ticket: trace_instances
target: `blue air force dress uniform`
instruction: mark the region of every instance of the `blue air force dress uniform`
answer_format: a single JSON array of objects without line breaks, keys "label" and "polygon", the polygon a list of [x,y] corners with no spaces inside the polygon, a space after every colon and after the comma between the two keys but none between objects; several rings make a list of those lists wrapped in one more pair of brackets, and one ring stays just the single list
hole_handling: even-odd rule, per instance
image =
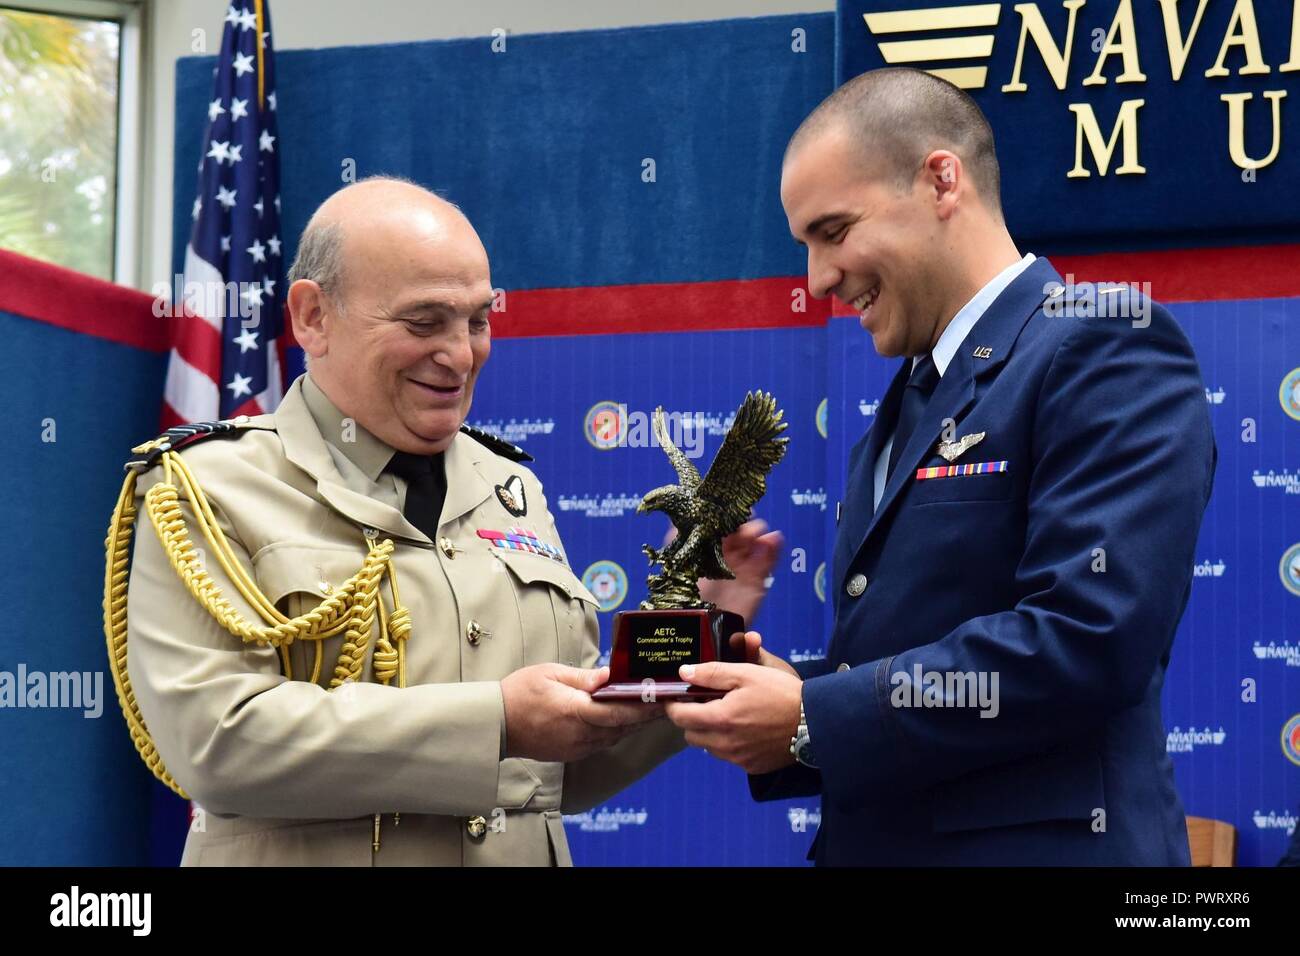
[{"label": "blue air force dress uniform", "polygon": [[1167,310],[1125,286],[1100,285],[1072,296],[1048,261],[1028,256],[993,280],[951,323],[930,356],[904,362],[881,404],[875,424],[852,450],[833,563],[834,624],[825,659],[799,663],[812,763],[749,779],[759,801],[821,794],[822,822],[809,855],[819,864],[940,865],[1186,865],[1189,861],[1184,817],[1166,748],[1159,701],[1174,634],[1190,593],[1195,546],[1217,459],[1198,363],[1184,334]]}]

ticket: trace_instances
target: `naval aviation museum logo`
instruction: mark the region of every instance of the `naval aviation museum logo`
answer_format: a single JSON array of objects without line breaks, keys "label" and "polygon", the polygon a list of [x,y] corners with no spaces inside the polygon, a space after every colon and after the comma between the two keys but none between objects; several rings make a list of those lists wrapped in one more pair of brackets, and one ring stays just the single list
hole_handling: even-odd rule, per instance
[{"label": "naval aviation museum logo", "polygon": [[822,438],[828,438],[828,398],[823,398],[817,407],[815,415],[815,422],[817,430]]},{"label": "naval aviation museum logo", "polygon": [[1282,380],[1279,391],[1279,399],[1283,409],[1287,415],[1300,422],[1300,367],[1289,372]]},{"label": "naval aviation museum logo", "polygon": [[1198,732],[1194,727],[1184,731],[1177,726],[1167,733],[1166,748],[1167,753],[1192,753],[1197,746],[1220,746],[1226,742],[1226,732],[1222,726],[1216,731],[1211,731],[1208,726]]},{"label": "naval aviation museum logo", "polygon": [[815,490],[810,488],[802,490],[792,489],[790,496],[792,504],[803,507],[814,507],[821,511],[826,511],[827,494],[824,489],[819,487]]},{"label": "naval aviation museum logo", "polygon": [[1286,550],[1282,556],[1279,566],[1279,573],[1284,587],[1294,595],[1300,596],[1300,543],[1296,543]]},{"label": "naval aviation museum logo", "polygon": [[591,494],[557,495],[554,500],[554,507],[564,513],[577,513],[589,518],[620,518],[631,512],[635,512],[641,502],[640,496],[634,494],[613,492],[601,495]]},{"label": "naval aviation museum logo", "polygon": [[622,604],[628,592],[628,578],[623,568],[615,562],[607,560],[600,560],[589,566],[581,577],[583,585],[598,599],[600,612],[607,612],[613,610]]},{"label": "naval aviation museum logo", "polygon": [[576,826],[581,832],[618,832],[621,828],[631,826],[644,827],[648,819],[648,811],[644,808],[637,810],[618,807],[611,809],[604,807],[597,810],[564,815],[562,819],[565,825]]},{"label": "naval aviation museum logo", "polygon": [[1279,473],[1270,468],[1266,474],[1262,474],[1257,470],[1253,471],[1251,479],[1256,488],[1281,488],[1285,494],[1300,494],[1300,471],[1293,473],[1288,469],[1284,469]]},{"label": "naval aviation museum logo", "polygon": [[814,591],[820,602],[825,603],[826,597],[826,563],[824,561],[818,565],[814,575]]},{"label": "naval aviation museum logo", "polygon": [[1222,577],[1226,572],[1226,564],[1221,558],[1217,561],[1212,563],[1208,558],[1194,565],[1193,570],[1193,574],[1195,578],[1215,578]]},{"label": "naval aviation museum logo", "polygon": [[1259,641],[1255,641],[1252,648],[1256,660],[1281,660],[1289,667],[1300,667],[1300,642],[1293,645],[1288,640],[1279,645],[1272,640],[1266,645]]},{"label": "naval aviation museum logo", "polygon": [[509,418],[511,419],[492,419],[476,421],[472,424],[481,430],[486,431],[516,445],[525,444],[529,438],[538,435],[550,435],[554,430],[556,422],[553,418],[521,419]]},{"label": "naval aviation museum logo", "polygon": [[1300,766],[1300,714],[1296,714],[1287,721],[1282,728],[1281,744],[1284,754],[1292,762]]},{"label": "naval aviation museum logo", "polygon": [[1293,834],[1297,823],[1297,816],[1284,811],[1280,813],[1272,811],[1266,814],[1257,809],[1252,815],[1252,819],[1257,828],[1261,830],[1272,829],[1282,829],[1288,837]]},{"label": "naval aviation museum logo", "polygon": [[[1080,83],[1085,89],[1105,86],[1111,78],[1118,90],[1137,83],[1140,91],[1148,81],[1139,50],[1138,22],[1145,17],[1160,17],[1169,75],[1174,84],[1197,75],[1199,65],[1187,70],[1193,49],[1218,50],[1212,66],[1202,72],[1207,80],[1231,77],[1229,64],[1244,59],[1237,76],[1270,75],[1272,67],[1265,59],[1264,46],[1277,43],[1276,51],[1289,57],[1277,67],[1278,75],[1300,71],[1300,4],[1293,5],[1291,30],[1278,37],[1269,28],[1281,22],[1271,0],[1237,0],[1226,23],[1216,18],[1212,27],[1203,22],[1206,0],[1193,4],[1191,17],[1181,17],[1176,0],[1140,4],[1121,0],[1103,8],[1114,12],[1105,28],[1100,20],[1092,30],[1078,22],[1088,0],[1064,0],[1059,3],[981,3],[863,13],[866,29],[886,65],[918,68],[968,90],[982,90],[990,83],[989,68],[1000,22],[1009,42],[1016,43],[1014,65],[999,90],[1004,94],[1027,93],[1035,62],[1043,65],[1057,90],[1066,91],[1072,64],[1092,56],[1092,70]],[[1148,103],[1144,97],[1125,97],[1108,136],[1102,128],[1091,102],[1066,102],[1075,130],[1075,161],[1065,178],[1080,179],[1094,175],[1085,164],[1086,151],[1100,176],[1105,176],[1118,155],[1115,175],[1144,175],[1149,171],[1139,160],[1139,111]],[[1281,103],[1288,89],[1261,90],[1264,104],[1256,106],[1264,116],[1271,112],[1271,141],[1252,135],[1251,142],[1272,142],[1270,152],[1249,154],[1246,147],[1246,106],[1255,98],[1252,92],[1224,92],[1217,98],[1226,105],[1227,156],[1247,175],[1274,163],[1281,151]],[[1156,52],[1146,50],[1147,70],[1154,70]],[[1264,11],[1264,31],[1260,29],[1255,6]],[[1107,67],[1121,66],[1120,74],[1107,77]],[[1046,9],[1056,28],[1049,26],[1042,10]],[[1086,20],[1097,11],[1095,5],[1083,15]],[[1003,6],[1012,8],[1003,19]],[[1152,73],[1158,83],[1165,77]]]}]

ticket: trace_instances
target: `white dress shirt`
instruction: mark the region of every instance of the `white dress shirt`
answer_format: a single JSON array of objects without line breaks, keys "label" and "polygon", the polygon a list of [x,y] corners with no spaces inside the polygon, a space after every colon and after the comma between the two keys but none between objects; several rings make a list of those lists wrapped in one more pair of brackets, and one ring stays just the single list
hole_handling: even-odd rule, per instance
[{"label": "white dress shirt", "polygon": [[[981,288],[956,315],[943,331],[932,352],[934,364],[941,378],[965,338],[995,299],[1035,260],[1036,256],[1030,252],[1017,262],[1010,265]],[[873,510],[879,506],[886,484],[886,475],[894,438],[892,433],[883,446],[875,464]],[[913,360],[913,369],[923,356],[915,356]]]}]

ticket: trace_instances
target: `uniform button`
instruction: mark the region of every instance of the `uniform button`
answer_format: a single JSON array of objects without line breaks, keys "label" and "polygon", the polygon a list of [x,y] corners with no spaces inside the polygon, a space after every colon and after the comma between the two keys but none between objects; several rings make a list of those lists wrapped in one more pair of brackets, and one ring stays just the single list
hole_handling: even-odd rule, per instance
[{"label": "uniform button", "polygon": [[850,665],[847,663],[842,663],[838,665],[837,670],[838,672],[842,672],[850,670]]},{"label": "uniform button", "polygon": [[486,636],[490,636],[490,632],[485,629],[475,620],[470,620],[466,627],[466,634],[468,642],[474,646],[478,645],[481,637]]},{"label": "uniform button", "polygon": [[476,816],[469,819],[466,824],[468,835],[474,839],[480,839],[485,835],[487,828],[487,822],[483,816]]},{"label": "uniform button", "polygon": [[849,581],[846,586],[846,592],[851,597],[858,597],[864,592],[868,584],[868,580],[866,576],[862,574],[855,574]]},{"label": "uniform button", "polygon": [[367,539],[375,539],[378,535],[378,530],[372,527],[363,527],[362,532]]},{"label": "uniform button", "polygon": [[439,546],[446,556],[450,559],[454,559],[458,549],[450,539],[446,537],[442,537],[439,541]]}]

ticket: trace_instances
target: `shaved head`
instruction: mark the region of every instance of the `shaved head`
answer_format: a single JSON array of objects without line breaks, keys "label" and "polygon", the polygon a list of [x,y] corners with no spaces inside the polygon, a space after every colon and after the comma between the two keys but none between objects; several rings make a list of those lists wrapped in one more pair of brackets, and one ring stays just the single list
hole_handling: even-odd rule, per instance
[{"label": "shaved head", "polygon": [[995,218],[1001,219],[1000,176],[991,127],[973,98],[950,82],[912,68],[882,68],[859,75],[834,91],[803,121],[790,140],[785,153],[786,162],[808,142],[831,129],[844,132],[857,150],[865,166],[876,176],[900,190],[910,189],[926,157],[935,150],[949,150],[960,158],[981,202]]},{"label": "shaved head", "polygon": [[342,286],[347,257],[344,250],[345,225],[350,224],[354,229],[364,229],[376,219],[390,213],[395,206],[425,208],[434,219],[459,220],[469,225],[459,207],[422,186],[403,177],[385,175],[365,178],[334,193],[321,204],[308,222],[301,236],[295,257],[286,277],[290,285],[299,279],[311,279],[342,305]]}]

